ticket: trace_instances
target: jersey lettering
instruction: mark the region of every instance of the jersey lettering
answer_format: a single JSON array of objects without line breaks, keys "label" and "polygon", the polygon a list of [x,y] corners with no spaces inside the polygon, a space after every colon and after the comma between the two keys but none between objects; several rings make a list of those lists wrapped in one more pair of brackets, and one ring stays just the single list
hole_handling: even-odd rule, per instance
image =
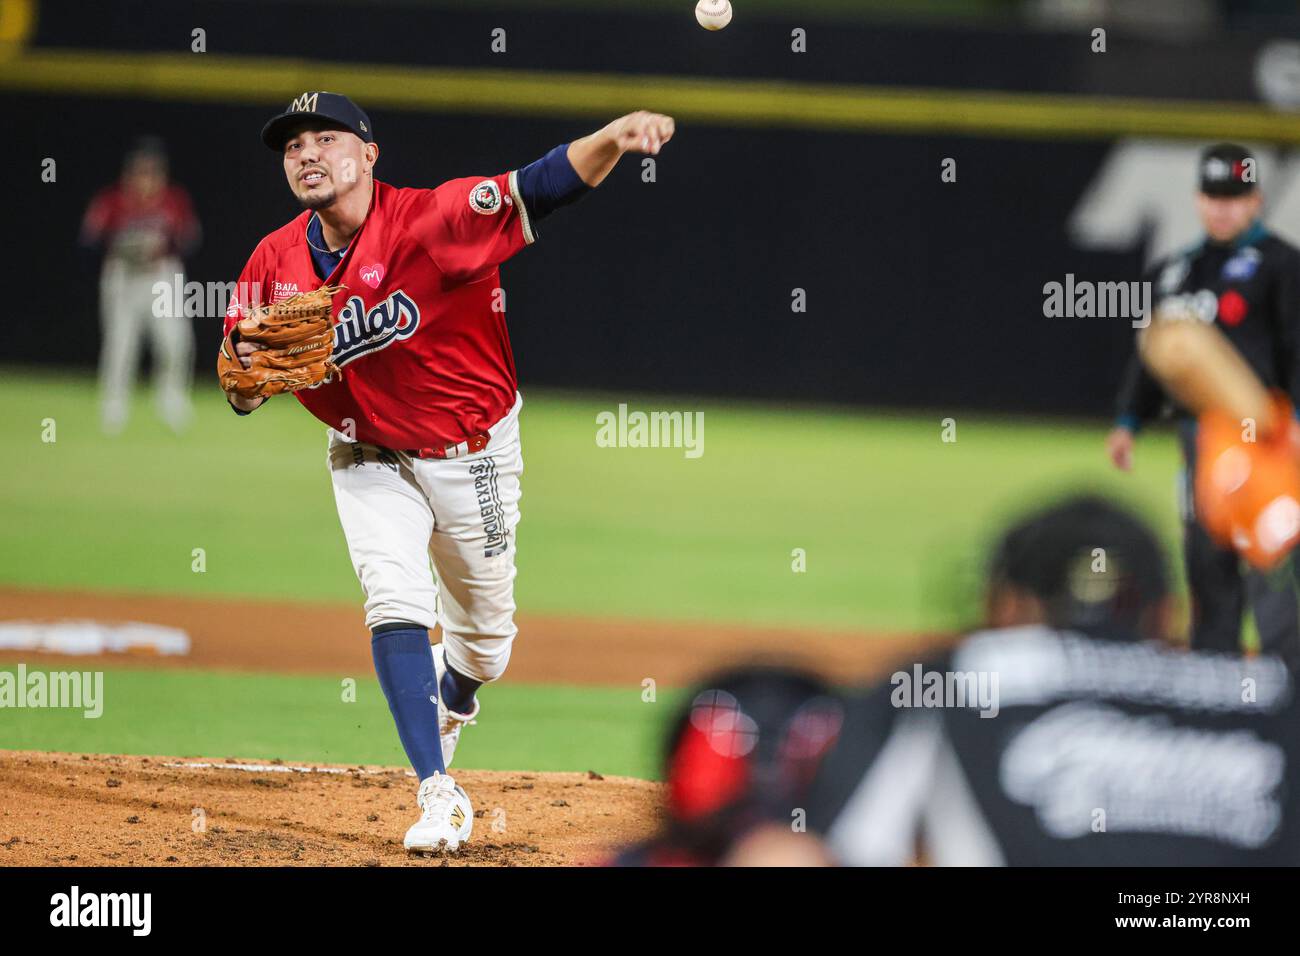
[{"label": "jersey lettering", "polygon": [[335,329],[334,363],[341,367],[360,357],[385,348],[395,341],[408,339],[417,330],[420,320],[419,309],[414,300],[399,289],[368,311],[360,295],[351,296],[339,314]]}]

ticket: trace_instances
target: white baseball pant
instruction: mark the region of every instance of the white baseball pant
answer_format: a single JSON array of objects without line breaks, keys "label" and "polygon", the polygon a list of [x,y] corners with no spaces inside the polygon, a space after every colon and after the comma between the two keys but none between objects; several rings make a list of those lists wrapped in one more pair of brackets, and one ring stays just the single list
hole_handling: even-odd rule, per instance
[{"label": "white baseball pant", "polygon": [[154,365],[155,399],[159,416],[173,429],[179,431],[189,423],[191,413],[190,394],[194,341],[191,319],[185,314],[172,315],[172,294],[166,295],[167,306],[155,311],[155,282],[166,282],[169,290],[182,272],[180,260],[166,256],[144,269],[134,268],[111,255],[105,262],[100,282],[102,343],[100,359],[101,416],[105,431],[116,432],[127,422],[130,396],[146,331],[149,336]]},{"label": "white baseball pant", "polygon": [[523,468],[518,424],[521,396],[510,413],[489,430],[491,438],[482,451],[450,459],[419,459],[405,453],[355,441],[329,428],[329,463],[337,509],[355,569],[365,596],[366,626],[371,629],[384,623],[411,622],[431,629],[440,622],[447,660],[456,671],[484,683],[504,674],[517,628],[514,623],[515,531],[519,518],[520,480]]}]

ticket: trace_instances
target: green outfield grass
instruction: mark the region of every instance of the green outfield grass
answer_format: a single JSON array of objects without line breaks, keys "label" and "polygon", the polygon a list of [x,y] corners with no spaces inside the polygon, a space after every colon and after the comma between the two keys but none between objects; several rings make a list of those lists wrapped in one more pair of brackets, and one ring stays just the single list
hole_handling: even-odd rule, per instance
[{"label": "green outfield grass", "polygon": [[[525,611],[898,630],[936,629],[960,624],[983,545],[1001,516],[1055,490],[1079,487],[1114,492],[1154,520],[1172,544],[1176,452],[1170,435],[1144,437],[1136,474],[1117,475],[1102,458],[1103,427],[990,419],[952,409],[905,415],[723,404],[670,398],[574,397],[528,392],[522,419],[525,465],[517,599]],[[0,480],[0,584],[344,602],[361,600],[331,499],[322,427],[293,400],[281,397],[247,419],[230,414],[216,387],[199,389],[196,424],[183,438],[159,425],[142,393],[127,431],[115,439],[99,435],[91,378],[0,369],[0,438],[11,462]],[[704,455],[688,460],[680,449],[597,448],[597,413],[623,401],[635,409],[704,411]],[[956,418],[957,442],[940,441],[941,417]],[[806,573],[792,572],[793,550],[806,553]],[[41,442],[46,419],[56,423],[56,442]],[[194,549],[204,549],[206,571],[192,570]]]},{"label": "green outfield grass", "polygon": [[[1172,543],[1176,450],[1167,434],[1143,439],[1137,473],[1117,476],[1102,457],[1103,427],[992,419],[954,410],[898,415],[659,398],[528,393],[523,416],[525,466],[517,600],[527,612],[896,630],[940,629],[969,623],[986,538],[1005,515],[1062,488],[1086,488],[1116,493],[1153,519]],[[215,387],[199,389],[195,427],[181,438],[162,429],[141,392],[128,430],[116,439],[100,435],[91,378],[0,369],[0,438],[11,462],[0,480],[0,584],[163,594],[222,595],[350,604],[361,599],[332,503],[323,429],[292,398],[277,399],[247,419],[230,414]],[[331,678],[112,668],[106,672],[106,711],[97,721],[59,710],[0,711],[0,748],[395,764],[405,762],[374,679],[358,674],[358,702],[342,704],[339,683]],[[467,733],[457,764],[474,768],[567,770],[655,777],[663,723],[680,697],[662,693],[657,704],[641,703],[640,688],[521,686],[506,682],[483,690],[487,719]],[[596,415],[623,402],[635,409],[704,412],[704,454],[689,460],[680,449],[599,448]],[[956,418],[957,442],[941,442],[941,418]],[[806,572],[792,572],[793,550],[806,553]],[[204,550],[206,571],[193,571],[194,549]],[[41,441],[50,420],[57,440]]]},{"label": "green outfield grass", "polygon": [[[0,749],[257,759],[403,766],[406,762],[381,691],[373,677],[357,677],[355,702],[344,702],[342,683],[335,678],[113,668],[104,671],[102,716],[88,720],[79,709],[7,709],[0,712]],[[643,702],[639,685],[626,689],[501,684],[482,691],[485,720],[464,731],[455,766],[481,769],[596,772],[654,779],[659,775],[659,740],[682,692],[660,691],[654,703]]]}]

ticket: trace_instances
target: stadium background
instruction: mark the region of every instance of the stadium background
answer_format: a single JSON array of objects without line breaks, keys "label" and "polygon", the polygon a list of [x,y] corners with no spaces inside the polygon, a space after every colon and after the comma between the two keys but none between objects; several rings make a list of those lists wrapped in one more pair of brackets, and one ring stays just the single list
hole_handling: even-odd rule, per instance
[{"label": "stadium background", "polygon": [[[484,722],[467,734],[457,762],[471,768],[658,776],[656,737],[685,684],[711,662],[761,652],[792,654],[842,679],[879,671],[892,654],[975,620],[980,549],[1002,516],[1033,499],[1074,487],[1113,493],[1151,517],[1173,547],[1175,447],[1160,430],[1142,440],[1136,474],[1112,474],[1100,445],[1132,334],[1126,319],[1044,319],[1043,284],[1066,278],[1129,282],[1152,253],[1194,240],[1192,155],[1207,141],[1232,138],[1260,147],[1271,225],[1300,238],[1300,79],[1295,4],[914,2],[736,0],[736,22],[718,35],[697,28],[689,0],[628,3],[110,2],[0,2],[0,99],[12,137],[3,154],[11,244],[0,274],[11,295],[0,359],[0,435],[8,460],[0,481],[0,623],[86,619],[181,625],[195,641],[191,659],[57,658],[11,649],[0,661],[106,670],[106,710],[98,721],[55,710],[0,711],[0,749],[401,765],[402,757],[369,664],[358,589],[328,493],[322,429],[292,401],[278,401],[245,422],[229,414],[210,374],[220,315],[195,316],[197,422],[179,438],[157,423],[142,386],[128,431],[112,440],[98,433],[93,372],[98,346],[97,259],[75,245],[80,214],[140,134],[162,136],[205,229],[188,280],[230,282],[258,238],[296,213],[277,164],[256,137],[263,119],[306,88],[350,93],[375,120],[383,180],[409,186],[516,167],[632,108],[672,113],[680,130],[647,184],[626,160],[599,192],[542,225],[540,242],[502,269],[523,393],[526,472],[519,551],[520,642],[508,679],[484,691]],[[705,412],[704,456],[688,460],[679,449],[599,449],[595,415],[618,407]],[[357,703],[340,706],[339,681],[357,680]],[[492,29],[506,29],[507,52],[491,53]],[[1091,51],[1095,26],[1107,28],[1107,52]],[[791,52],[793,29],[807,31],[807,53]],[[947,157],[957,159],[957,182],[939,178]],[[205,30],[206,53],[191,52],[194,28]],[[791,311],[793,289],[806,291],[807,311]],[[45,420],[57,422],[57,442],[40,440]],[[283,555],[258,548],[270,528]],[[944,419],[955,420],[957,441],[941,441]]]}]

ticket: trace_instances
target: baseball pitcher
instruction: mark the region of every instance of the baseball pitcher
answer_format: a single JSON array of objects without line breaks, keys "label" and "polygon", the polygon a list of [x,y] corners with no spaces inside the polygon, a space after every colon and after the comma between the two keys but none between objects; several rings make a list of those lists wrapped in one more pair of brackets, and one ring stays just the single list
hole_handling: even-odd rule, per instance
[{"label": "baseball pitcher", "polygon": [[[217,373],[234,411],[247,415],[275,394],[290,392],[328,428],[328,461],[338,513],[362,588],[375,668],[406,753],[419,779],[419,817],[403,840],[409,851],[454,851],[471,835],[473,812],[467,794],[448,773],[460,732],[479,715],[478,687],[503,675],[515,636],[513,587],[522,462],[518,417],[522,403],[507,332],[498,265],[536,240],[538,222],[601,183],[625,152],[657,153],[675,132],[672,118],[648,112],[631,113],[512,172],[450,180],[433,189],[396,188],[373,178],[379,152],[371,120],[347,97],[326,91],[302,94],[261,131],[264,144],[281,155],[286,180],[305,212],[261,240],[244,269],[227,313]],[[430,648],[429,629],[442,626],[442,643]]]}]

